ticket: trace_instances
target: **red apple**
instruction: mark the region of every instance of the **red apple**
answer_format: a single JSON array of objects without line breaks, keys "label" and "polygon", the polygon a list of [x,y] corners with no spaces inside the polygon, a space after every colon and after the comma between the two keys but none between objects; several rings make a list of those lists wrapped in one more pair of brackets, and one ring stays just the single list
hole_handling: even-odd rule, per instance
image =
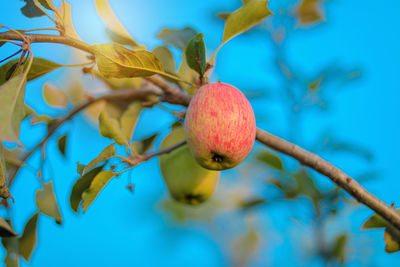
[{"label": "red apple", "polygon": [[205,168],[213,170],[223,170],[232,168],[236,166],[245,159],[250,152],[255,142],[256,129],[254,113],[250,104],[246,97],[236,88],[228,84],[220,83],[209,83],[199,88],[193,97],[187,111],[185,121],[185,135],[190,149],[193,156],[199,164]]}]

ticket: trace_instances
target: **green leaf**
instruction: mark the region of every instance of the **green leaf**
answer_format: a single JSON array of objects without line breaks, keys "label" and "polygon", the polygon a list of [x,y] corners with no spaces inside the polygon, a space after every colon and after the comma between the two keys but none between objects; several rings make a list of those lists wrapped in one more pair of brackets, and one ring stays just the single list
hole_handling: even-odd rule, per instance
[{"label": "green leaf", "polygon": [[362,229],[380,228],[384,228],[388,226],[390,224],[384,218],[377,214],[375,214],[372,216],[364,222],[361,228]]},{"label": "green leaf", "polygon": [[[9,238],[4,237],[1,242],[2,242],[3,247],[7,250],[7,253],[4,259],[4,263],[6,267],[18,267],[19,265],[19,247],[18,238],[14,237],[7,237]],[[8,221],[11,226],[11,221],[8,220]]]},{"label": "green leaf", "polygon": [[124,134],[122,133],[119,122],[115,119],[108,116],[105,110],[103,110],[100,114],[99,119],[99,123],[100,133],[103,137],[107,137],[113,139],[117,144],[122,145],[127,145],[128,143],[126,138]]},{"label": "green leaf", "polygon": [[180,30],[171,29],[165,28],[167,29],[162,29],[160,33],[157,34],[157,37],[164,41],[166,44],[174,46],[183,51],[189,42],[197,32],[193,29],[189,27],[186,27]]},{"label": "green leaf", "polygon": [[152,52],[157,58],[161,61],[163,68],[167,73],[174,74],[176,73],[176,66],[174,58],[171,51],[165,46],[159,46],[155,48],[154,48]]},{"label": "green leaf", "polygon": [[56,9],[52,0],[39,0],[40,4],[46,8],[46,9],[50,10],[55,11]]},{"label": "green leaf", "polygon": [[67,136],[66,134],[62,136],[58,139],[57,145],[59,150],[61,154],[65,157],[66,153],[66,148]]},{"label": "green leaf", "polygon": [[[40,77],[58,68],[62,67],[63,66],[59,64],[42,58],[36,57],[34,57],[33,60],[32,65],[28,73],[27,77],[27,81],[30,81]],[[7,62],[1,66],[0,67],[0,85],[6,82],[10,77],[10,73],[14,70],[18,63],[20,59],[16,58]]]},{"label": "green leaf", "polygon": [[66,107],[68,102],[68,98],[65,92],[64,92],[48,82],[44,84],[43,89],[43,96],[45,100],[45,101],[49,106],[58,107]]},{"label": "green leaf", "polygon": [[45,14],[34,2],[34,0],[24,0],[26,3],[26,5],[21,8],[21,11],[23,15],[29,18],[44,16]]},{"label": "green leaf", "polygon": [[115,156],[116,150],[114,142],[113,144],[109,145],[94,159],[86,166],[84,168],[82,172],[82,173],[86,173],[86,172],[100,163],[106,160]]},{"label": "green leaf", "polygon": [[77,163],[77,173],[81,175],[82,175],[84,170],[86,166],[87,165],[81,164],[78,162]]},{"label": "green leaf", "polygon": [[131,146],[137,153],[142,154],[146,153],[151,147],[155,140],[155,139],[158,135],[158,133],[156,133],[139,141],[133,142]]},{"label": "green leaf", "polygon": [[385,250],[386,252],[391,253],[396,252],[400,250],[400,231],[393,226],[392,225],[388,225],[385,230],[384,235],[384,241],[386,245]]},{"label": "green leaf", "polygon": [[125,28],[121,23],[118,18],[114,13],[112,9],[107,0],[95,0],[95,6],[98,14],[104,23],[106,27],[106,32],[110,37],[113,41],[125,45],[129,45],[133,47],[137,47],[140,46],[131,36]]},{"label": "green leaf", "polygon": [[137,123],[138,118],[143,108],[140,102],[134,102],[129,105],[129,106],[124,112],[121,117],[120,122],[122,129],[123,132],[127,140],[131,140]]},{"label": "green leaf", "polygon": [[219,12],[221,13],[217,13],[216,16],[216,17],[221,19],[223,20],[227,20],[227,19],[231,13],[229,12]]},{"label": "green leaf", "polygon": [[53,187],[53,185],[52,181],[49,182],[43,185],[43,189],[39,189],[36,193],[36,205],[41,213],[45,214],[46,215],[55,219],[56,223],[61,224],[62,222],[62,218],[56,198]]},{"label": "green leaf", "polygon": [[83,191],[82,198],[83,202],[81,204],[83,211],[84,213],[87,209],[97,197],[100,192],[107,183],[117,174],[111,171],[102,171],[95,176],[91,183],[89,188],[84,192]]},{"label": "green leaf", "polygon": [[185,53],[188,66],[192,69],[199,73],[201,77],[204,75],[206,66],[206,49],[204,39],[203,40],[204,36],[201,32],[199,34],[192,38],[186,47]]},{"label": "green leaf", "polygon": [[133,51],[117,44],[97,44],[92,46],[98,67],[99,70],[104,77],[126,78],[127,77],[141,77],[150,76],[154,74],[163,74],[163,70],[161,62],[157,59],[155,55],[148,51],[143,50],[137,51]]},{"label": "green leaf", "polygon": [[24,99],[26,80],[24,74],[19,74],[0,86],[0,105],[1,109],[0,114],[0,139],[8,141],[18,141],[20,132],[20,124],[24,117],[25,116]]},{"label": "green leaf", "polygon": [[297,186],[297,193],[300,194],[310,197],[312,200],[317,201],[322,198],[322,194],[315,184],[314,180],[312,178],[308,173],[306,169],[301,169],[296,173],[292,174],[293,178],[296,180]]},{"label": "green leaf", "polygon": [[234,242],[232,246],[234,253],[233,253],[235,261],[235,266],[246,266],[249,262],[252,257],[257,251],[257,250],[261,243],[261,238],[258,232],[256,231],[252,228],[250,228],[246,233],[239,237],[239,239]]},{"label": "green leaf", "polygon": [[[192,69],[188,66],[185,53],[182,53],[182,60],[178,70],[178,76],[182,79],[190,82],[195,83],[198,76],[197,72]],[[181,84],[181,86],[188,94],[192,95],[196,92],[197,88],[189,87],[189,86],[185,84]]]},{"label": "green leaf", "polygon": [[105,164],[94,168],[83,175],[77,180],[73,186],[72,191],[71,189],[70,202],[71,208],[76,212],[78,212],[78,208],[80,203],[82,200],[82,193],[89,188],[90,184],[97,174],[101,172],[105,165]]},{"label": "green leaf", "polygon": [[1,141],[0,142],[0,197],[4,198],[6,199],[10,197],[12,198],[12,196],[9,191],[7,184],[6,167],[5,159],[4,154],[5,156],[5,150]]},{"label": "green leaf", "polygon": [[35,213],[28,221],[25,226],[23,232],[22,236],[18,239],[19,245],[19,252],[22,257],[27,261],[29,262],[32,253],[37,241],[37,223],[39,215],[39,213]]},{"label": "green leaf", "polygon": [[227,19],[225,25],[224,33],[223,34],[222,43],[225,43],[237,35],[241,33],[246,31],[263,20],[266,17],[273,13],[267,8],[268,1],[250,1],[239,9],[232,13]]},{"label": "green leaf", "polygon": [[341,234],[337,236],[336,237],[331,250],[331,255],[340,262],[342,266],[343,266],[346,259],[346,244],[347,246],[349,236],[346,234]]},{"label": "green leaf", "polygon": [[13,237],[18,236],[18,233],[17,233],[13,230],[11,226],[7,221],[0,217],[0,236],[3,237]]},{"label": "green leaf", "polygon": [[256,158],[261,162],[262,162],[273,168],[278,170],[283,171],[283,165],[282,161],[279,156],[269,151],[264,151],[260,153],[259,153]]},{"label": "green leaf", "polygon": [[220,45],[216,50],[212,56],[210,61],[212,62],[216,54],[223,45],[235,36],[248,30],[252,27],[259,23],[266,17],[273,13],[267,8],[268,1],[250,1],[244,5],[240,8],[229,15],[226,20],[225,25],[222,41]]},{"label": "green leaf", "polygon": [[79,40],[81,39],[77,33],[74,27],[72,18],[71,9],[71,5],[64,1],[60,4],[60,6],[56,8],[56,10],[59,15],[60,16],[56,16],[56,20],[59,24],[64,26],[65,32],[65,34],[69,37]]}]

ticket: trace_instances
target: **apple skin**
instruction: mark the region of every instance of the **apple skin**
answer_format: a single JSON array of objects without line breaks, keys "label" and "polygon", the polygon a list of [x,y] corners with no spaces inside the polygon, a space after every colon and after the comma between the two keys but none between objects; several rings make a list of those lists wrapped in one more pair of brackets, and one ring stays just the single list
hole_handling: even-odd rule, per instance
[{"label": "apple skin", "polygon": [[252,108],[248,100],[238,89],[231,85],[222,83],[211,83],[201,86],[193,97],[188,108],[185,119],[185,134],[188,144],[193,156],[202,167],[212,170],[224,170],[232,168],[236,166],[245,159],[250,152],[255,142],[256,131],[255,116]]},{"label": "apple skin", "polygon": [[[169,192],[173,199],[179,202],[191,205],[198,205],[206,201],[213,195],[219,179],[220,173],[217,171],[212,171],[202,168],[194,159],[189,148],[185,143],[185,145],[167,154],[164,154],[159,157],[159,163],[161,172]],[[173,128],[170,134],[165,137],[161,144],[161,149],[165,149],[178,143],[185,139],[184,131],[183,127],[179,126]]]}]

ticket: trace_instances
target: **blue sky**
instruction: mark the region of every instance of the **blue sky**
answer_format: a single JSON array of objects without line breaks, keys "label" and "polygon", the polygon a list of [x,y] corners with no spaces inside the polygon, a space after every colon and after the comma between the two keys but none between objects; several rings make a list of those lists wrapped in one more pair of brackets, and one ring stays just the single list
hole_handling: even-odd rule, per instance
[{"label": "blue sky", "polygon": [[[212,231],[204,223],[176,226],[165,213],[160,212],[157,203],[168,195],[159,173],[156,159],[137,167],[133,172],[136,191],[134,196],[125,189],[125,180],[112,180],[84,215],[74,215],[68,204],[69,192],[76,178],[75,161],[90,162],[110,141],[100,137],[95,128],[82,116],[78,116],[59,131],[70,133],[69,158],[64,160],[56,150],[55,139],[48,143],[48,153],[54,172],[54,184],[65,222],[61,227],[45,216],[40,217],[38,244],[32,258],[32,266],[228,266],[227,253],[219,244],[224,241],[213,239]],[[301,126],[304,145],[324,129],[329,128],[340,138],[371,148],[375,157],[373,162],[361,162],[347,156],[324,155],[354,177],[364,170],[379,170],[379,178],[364,184],[367,189],[387,203],[399,203],[398,190],[400,183],[398,179],[400,122],[399,87],[400,38],[398,13],[400,2],[395,0],[375,1],[360,1],[333,0],[326,3],[327,22],[317,27],[294,34],[287,48],[288,57],[293,65],[308,75],[312,75],[316,70],[330,63],[362,69],[362,76],[359,81],[329,93],[331,107],[328,112],[311,112],[306,114]],[[239,1],[221,0],[217,1],[151,0],[145,1],[109,0],[115,12],[134,37],[151,49],[162,43],[155,36],[163,27],[180,28],[188,25],[204,33],[207,47],[212,51],[219,46],[224,25],[213,17],[216,11],[230,11],[239,7]],[[272,53],[266,37],[251,33],[230,41],[218,54],[217,65],[212,79],[230,83],[244,90],[263,88],[276,83],[276,72],[272,64]],[[296,255],[296,240],[287,241],[297,225],[288,219],[290,203],[263,209],[263,220],[268,227],[266,254],[258,254],[252,265],[257,266],[260,258],[271,266],[291,266],[302,263],[295,258],[288,258],[287,253]],[[368,209],[360,207],[344,212],[339,224],[341,228],[355,231],[352,243],[356,248],[350,251],[353,266],[358,266],[363,262],[355,254],[360,252],[356,246],[367,247],[372,266],[384,266],[399,262],[400,254],[385,254],[382,231],[363,232],[359,230],[361,224],[371,213]],[[97,17],[92,1],[71,0],[73,18],[77,32],[88,43],[101,43],[107,41],[101,21]],[[21,172],[12,190],[16,203],[13,215],[16,230],[20,232],[24,223],[35,211],[34,201],[35,190],[39,184],[32,174],[26,170]],[[47,27],[51,22],[44,17],[28,20],[19,13],[23,1],[2,1],[0,11],[1,23],[16,29]],[[40,113],[63,114],[46,107],[41,95],[41,88],[47,80],[62,88],[66,81],[65,70],[58,70],[29,84],[27,88],[26,101]],[[267,111],[265,118],[257,118],[258,126],[283,137],[287,132],[282,112],[276,109],[273,100],[251,100],[255,111]],[[136,139],[153,131],[165,129],[172,118],[159,109],[141,116],[139,131],[135,135]],[[60,63],[75,63],[70,49],[59,45],[33,44],[34,54]],[[29,147],[35,144],[44,133],[44,127],[31,127],[25,122],[22,127],[22,141]],[[13,51],[13,46],[3,46],[0,51],[2,59]],[[229,179],[234,171],[223,174],[222,179]],[[32,166],[38,162],[37,154],[31,161]],[[155,115],[159,119],[156,126],[151,119]],[[271,0],[271,9],[277,6],[276,2]],[[318,182],[325,183],[325,177],[319,177]],[[282,232],[273,234],[274,229]],[[320,262],[311,262],[317,266]]]}]

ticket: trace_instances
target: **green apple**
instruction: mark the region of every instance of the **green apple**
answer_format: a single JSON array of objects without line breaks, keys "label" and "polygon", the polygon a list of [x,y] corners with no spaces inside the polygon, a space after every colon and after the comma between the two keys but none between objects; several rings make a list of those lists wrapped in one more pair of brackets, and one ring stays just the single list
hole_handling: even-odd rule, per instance
[{"label": "green apple", "polygon": [[[194,160],[189,148],[186,144],[167,154],[164,154],[159,157],[159,161],[161,172],[169,192],[173,199],[179,202],[193,205],[197,205],[202,203],[210,198],[215,190],[218,182],[220,173],[216,171],[211,171],[203,168]],[[179,126],[173,128],[170,134],[165,137],[161,144],[161,149],[165,149],[174,145],[184,140],[185,136],[183,127]]]}]

